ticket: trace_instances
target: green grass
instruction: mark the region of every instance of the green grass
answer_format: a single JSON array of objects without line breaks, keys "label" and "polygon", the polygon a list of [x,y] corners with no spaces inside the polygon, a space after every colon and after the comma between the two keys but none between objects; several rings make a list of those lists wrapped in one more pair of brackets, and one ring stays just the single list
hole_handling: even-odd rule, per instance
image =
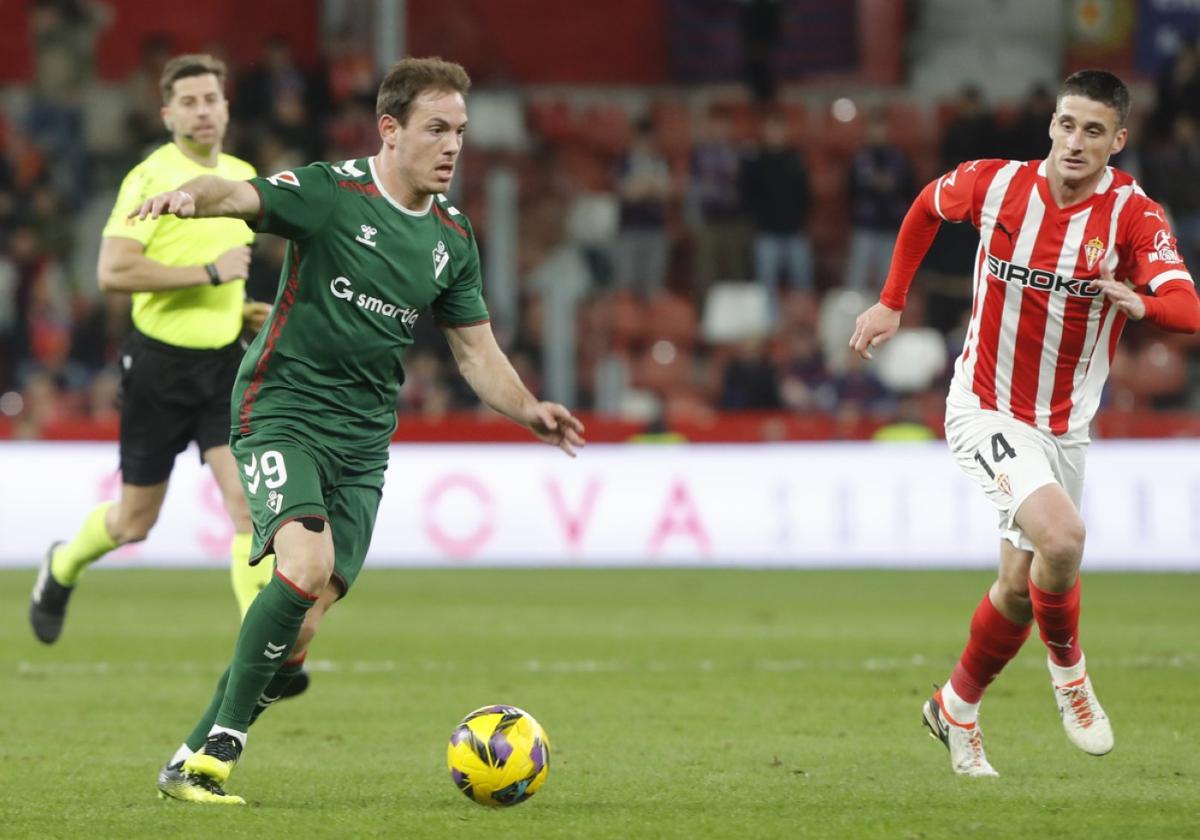
[{"label": "green grass", "polygon": [[[63,638],[51,649],[34,642],[24,620],[32,571],[0,573],[0,836],[7,838],[475,838],[841,838],[1196,837],[1200,831],[1196,711],[1200,687],[1200,575],[1090,575],[1085,582],[1084,642],[1095,683],[1116,728],[1117,749],[1100,760],[1074,750],[1061,731],[1036,636],[990,691],[982,719],[998,781],[954,778],[944,750],[919,727],[919,711],[932,682],[945,679],[960,649],[971,610],[991,577],[983,573],[502,570],[368,571],[351,597],[331,613],[311,654],[314,683],[305,697],[277,705],[257,725],[230,788],[249,800],[248,808],[203,808],[155,799],[154,776],[202,710],[231,648],[236,615],[224,572],[94,571],[83,579]],[[516,809],[492,810],[473,805],[454,788],[445,769],[445,741],[466,711],[494,701],[521,705],[540,719],[553,741],[551,773],[540,794]]]}]

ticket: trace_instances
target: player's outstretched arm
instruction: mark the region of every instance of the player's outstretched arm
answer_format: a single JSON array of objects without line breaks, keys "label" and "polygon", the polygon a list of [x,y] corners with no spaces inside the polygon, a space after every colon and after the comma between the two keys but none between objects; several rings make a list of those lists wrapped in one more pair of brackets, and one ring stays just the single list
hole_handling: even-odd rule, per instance
[{"label": "player's outstretched arm", "polygon": [[583,423],[560,404],[536,399],[528,390],[497,343],[489,323],[458,327],[448,326],[444,331],[460,372],[474,391],[486,405],[528,428],[540,440],[558,447],[573,458],[577,449],[585,445]]},{"label": "player's outstretched arm", "polygon": [[150,197],[129,215],[130,219],[155,219],[164,214],[187,218],[230,217],[250,221],[257,218],[261,211],[261,200],[257,191],[246,181],[237,181],[206,175],[189,180],[177,189]]},{"label": "player's outstretched arm", "polygon": [[868,360],[872,359],[871,349],[880,345],[889,339],[898,331],[902,312],[890,308],[881,303],[876,303],[856,318],[855,331],[850,340],[849,346],[855,350],[861,357]]}]

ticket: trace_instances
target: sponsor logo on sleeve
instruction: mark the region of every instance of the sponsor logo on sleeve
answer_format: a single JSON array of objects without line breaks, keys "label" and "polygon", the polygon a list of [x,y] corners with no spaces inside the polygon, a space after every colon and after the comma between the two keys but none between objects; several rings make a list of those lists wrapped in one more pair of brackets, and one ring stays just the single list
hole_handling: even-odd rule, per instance
[{"label": "sponsor logo on sleeve", "polygon": [[1161,262],[1169,264],[1181,264],[1183,261],[1178,252],[1170,232],[1165,229],[1160,229],[1155,236],[1152,249],[1147,255],[1147,263]]}]

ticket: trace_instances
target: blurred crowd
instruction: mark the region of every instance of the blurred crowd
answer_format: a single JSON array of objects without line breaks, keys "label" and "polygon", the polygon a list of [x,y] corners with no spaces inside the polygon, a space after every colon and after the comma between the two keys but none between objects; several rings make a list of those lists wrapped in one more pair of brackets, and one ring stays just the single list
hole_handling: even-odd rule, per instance
[{"label": "blurred crowd", "polygon": [[[486,259],[489,230],[484,173],[497,166],[516,173],[519,199],[517,315],[501,334],[517,367],[535,389],[543,387],[547,286],[566,251],[577,268],[575,375],[578,407],[665,424],[729,409],[866,415],[922,423],[938,413],[969,310],[974,230],[945,225],[918,277],[893,358],[867,367],[845,349],[854,316],[878,296],[901,219],[922,184],[963,160],[984,157],[1039,159],[1046,154],[1054,89],[1039,86],[1021,103],[989,103],[981,90],[966,88],[956,100],[925,109],[884,88],[843,99],[782,97],[764,102],[740,91],[648,92],[632,101],[536,91],[517,101],[525,143],[515,148],[467,148],[456,198],[475,224]],[[138,67],[123,84],[123,142],[101,154],[85,145],[83,96],[93,75],[92,44],[105,23],[101,6],[36,3],[32,14],[37,74],[20,107],[0,114],[0,418],[9,417],[17,435],[34,437],[64,417],[113,422],[117,392],[116,353],[128,326],[128,298],[96,291],[94,241],[122,175],[165,138],[159,115],[158,73],[177,47],[165,36],[147,38]],[[339,160],[370,154],[378,148],[373,105],[379,69],[355,38],[334,35],[315,66],[298,66],[285,39],[268,38],[255,61],[230,67],[231,128],[225,147],[267,173],[316,160]],[[1190,44],[1136,106],[1130,148],[1116,161],[1168,208],[1185,257],[1194,271],[1200,257],[1200,52]],[[1172,336],[1133,323],[1122,344],[1105,401],[1115,409],[1200,409],[1200,344],[1195,337]],[[439,337],[418,336],[398,409],[430,415],[475,407]],[[247,288],[256,299],[273,300],[282,256],[281,242],[262,237]]]}]

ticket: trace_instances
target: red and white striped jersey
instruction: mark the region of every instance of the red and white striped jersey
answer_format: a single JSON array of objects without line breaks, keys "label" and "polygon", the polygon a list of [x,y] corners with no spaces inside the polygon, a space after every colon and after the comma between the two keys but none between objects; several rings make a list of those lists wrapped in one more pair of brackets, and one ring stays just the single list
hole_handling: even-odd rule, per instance
[{"label": "red and white striped jersey", "polygon": [[1090,284],[1105,262],[1118,280],[1129,280],[1141,293],[1156,292],[1169,281],[1194,282],[1181,259],[1161,206],[1148,198],[1130,174],[1108,167],[1092,197],[1061,209],[1051,197],[1044,161],[977,160],[964,163],[931,185],[933,209],[944,221],[971,221],[981,234],[974,267],[974,299],[963,351],[956,361],[949,403],[998,411],[1060,437],[1086,439],[1126,317]]}]

